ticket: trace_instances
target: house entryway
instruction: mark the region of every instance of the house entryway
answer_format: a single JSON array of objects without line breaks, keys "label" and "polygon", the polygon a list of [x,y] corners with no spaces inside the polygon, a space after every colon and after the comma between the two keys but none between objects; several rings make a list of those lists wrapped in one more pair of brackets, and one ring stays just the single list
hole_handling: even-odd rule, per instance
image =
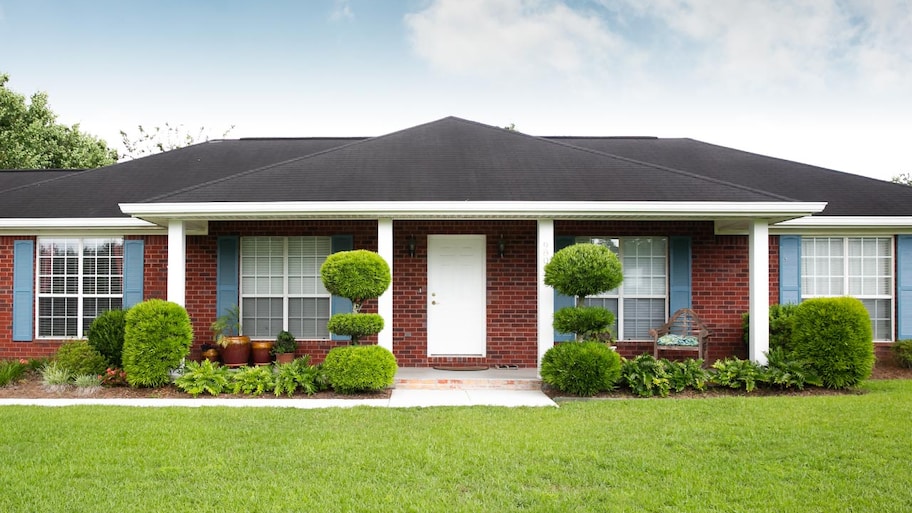
[{"label": "house entryway", "polygon": [[427,344],[428,357],[484,357],[486,353],[486,298],[485,253],[486,242],[484,235],[428,235]]}]

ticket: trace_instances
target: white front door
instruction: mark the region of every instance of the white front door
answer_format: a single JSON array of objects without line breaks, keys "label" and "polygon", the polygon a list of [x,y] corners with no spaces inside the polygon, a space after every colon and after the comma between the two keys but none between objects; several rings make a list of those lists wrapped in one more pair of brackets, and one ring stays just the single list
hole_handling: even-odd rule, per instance
[{"label": "white front door", "polygon": [[429,356],[486,356],[486,310],[485,235],[428,235],[427,343]]}]

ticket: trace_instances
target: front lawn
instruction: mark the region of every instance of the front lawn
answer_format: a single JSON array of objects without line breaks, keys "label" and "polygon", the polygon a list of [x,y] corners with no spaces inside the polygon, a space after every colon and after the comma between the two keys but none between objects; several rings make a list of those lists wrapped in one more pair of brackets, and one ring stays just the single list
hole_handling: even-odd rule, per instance
[{"label": "front lawn", "polygon": [[671,511],[803,512],[856,511],[889,512],[912,511],[912,380],[866,382],[867,394],[800,397],[724,397],[704,399],[583,401],[564,403],[559,409],[457,408],[404,409],[368,408],[313,410],[255,408],[0,407],[0,512],[181,511],[211,512],[336,511]]}]

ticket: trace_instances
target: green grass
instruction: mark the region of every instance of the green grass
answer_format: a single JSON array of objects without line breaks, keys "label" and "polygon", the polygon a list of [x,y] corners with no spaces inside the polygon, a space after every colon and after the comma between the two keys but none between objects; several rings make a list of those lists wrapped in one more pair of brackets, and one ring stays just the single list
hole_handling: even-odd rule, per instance
[{"label": "green grass", "polygon": [[912,511],[912,381],[884,381],[865,384],[868,394],[806,397],[731,397],[707,399],[582,401],[566,403],[559,409],[455,408],[405,409],[366,408],[315,410],[252,408],[0,407],[0,512],[179,511],[215,512],[330,511],[546,511],[749,512]]}]

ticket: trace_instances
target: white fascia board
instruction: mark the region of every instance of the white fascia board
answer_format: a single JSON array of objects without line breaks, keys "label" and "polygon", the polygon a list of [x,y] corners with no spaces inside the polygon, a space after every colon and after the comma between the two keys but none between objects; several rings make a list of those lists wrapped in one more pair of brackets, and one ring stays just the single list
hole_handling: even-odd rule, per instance
[{"label": "white fascia board", "polygon": [[221,202],[199,203],[124,203],[119,206],[125,214],[148,219],[178,218],[182,219],[243,218],[283,218],[331,216],[414,218],[446,216],[457,217],[577,217],[634,216],[638,218],[706,218],[731,217],[787,219],[806,216],[823,211],[827,203],[821,202],[652,202],[648,201],[626,202],[529,202],[490,201],[471,202],[351,202]]},{"label": "white fascia board", "polygon": [[808,234],[819,233],[879,233],[902,234],[912,233],[912,217],[904,216],[893,217],[865,216],[810,216],[781,222],[771,227],[771,233],[781,234],[798,233]]},{"label": "white fascia board", "polygon": [[100,232],[134,233],[139,234],[160,232],[161,228],[155,224],[144,220],[132,217],[116,218],[14,218],[0,219],[0,233],[9,234],[30,234],[54,232],[71,232],[76,231],[89,233]]}]

